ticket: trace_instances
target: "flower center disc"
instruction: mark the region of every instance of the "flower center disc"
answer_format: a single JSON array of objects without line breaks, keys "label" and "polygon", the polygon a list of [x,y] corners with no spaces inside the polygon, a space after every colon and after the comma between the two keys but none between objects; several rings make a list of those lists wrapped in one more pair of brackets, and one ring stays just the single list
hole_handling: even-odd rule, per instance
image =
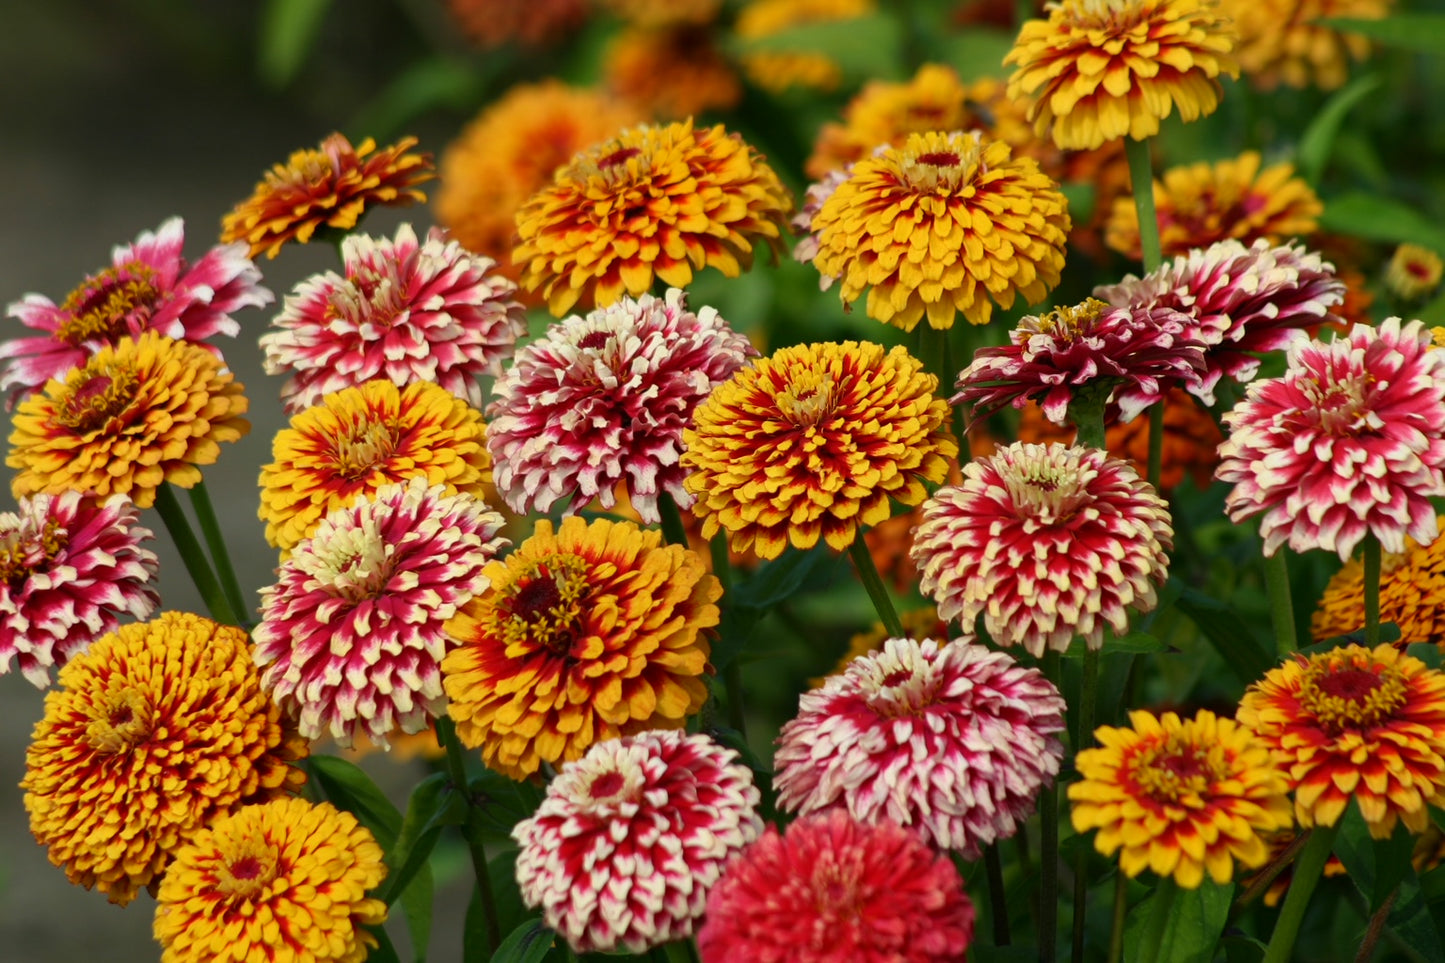
[{"label": "flower center disc", "polygon": [[128,332],[127,320],[135,315],[140,323],[149,317],[159,294],[153,283],[154,271],[146,264],[133,261],[119,267],[113,267],[89,278],[68,295],[60,307],[67,316],[56,331],[58,339],[72,346],[79,346],[91,340],[115,341]]},{"label": "flower center disc", "polygon": [[1131,774],[1133,781],[1145,795],[1161,803],[1178,803],[1205,793],[1211,784],[1225,776],[1207,750],[1175,738],[1168,738],[1144,749],[1136,758]]},{"label": "flower center disc", "polygon": [[1321,728],[1334,735],[1345,730],[1367,728],[1387,722],[1406,699],[1405,680],[1399,671],[1389,666],[1374,666],[1340,665],[1321,660],[1312,662],[1304,673],[1298,696],[1299,704],[1315,717]]},{"label": "flower center disc", "polygon": [[560,656],[566,656],[572,651],[582,602],[590,592],[587,576],[589,567],[585,559],[570,555],[558,555],[537,563],[511,585],[500,606],[504,621],[504,631],[508,646],[529,641]]},{"label": "flower center disc", "polygon": [[124,412],[134,400],[137,392],[139,380],[135,372],[129,369],[112,366],[99,370],[89,365],[75,371],[68,377],[65,394],[57,407],[55,420],[64,427],[80,433],[96,430]]},{"label": "flower center disc", "polygon": [[118,691],[105,693],[95,707],[95,712],[86,729],[85,739],[94,748],[102,752],[114,754],[122,752],[140,743],[150,734],[152,709],[142,693],[134,687],[126,687]]},{"label": "flower center disc", "polygon": [[394,453],[397,442],[395,432],[390,425],[374,422],[367,422],[355,427],[350,435],[338,439],[335,450],[338,475],[347,482],[353,482],[366,476]]},{"label": "flower center disc", "polygon": [[278,859],[273,849],[260,840],[243,840],[236,846],[237,852],[223,855],[223,860],[217,872],[216,890],[231,898],[244,900],[260,892],[278,876]]},{"label": "flower center disc", "polygon": [[822,372],[804,371],[796,374],[794,378],[777,397],[778,408],[786,419],[799,427],[815,427],[833,412],[835,386]]},{"label": "flower center disc", "polygon": [[23,582],[33,572],[39,569],[55,558],[68,544],[69,533],[54,519],[47,519],[38,535],[23,521],[9,523],[0,528],[0,582],[15,586]]}]

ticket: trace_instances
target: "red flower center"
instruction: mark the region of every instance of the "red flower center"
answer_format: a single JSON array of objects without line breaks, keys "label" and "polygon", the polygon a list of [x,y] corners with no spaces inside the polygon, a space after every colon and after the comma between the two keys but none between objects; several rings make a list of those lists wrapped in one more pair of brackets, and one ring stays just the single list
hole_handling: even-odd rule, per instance
[{"label": "red flower center", "polygon": [[624,164],[629,159],[642,153],[640,148],[634,147],[625,147],[610,152],[597,161],[598,170],[606,171],[611,168]]},{"label": "red flower center", "polygon": [[253,856],[246,856],[230,866],[232,876],[239,880],[253,880],[261,874],[262,868],[259,860]]},{"label": "red flower center", "polygon": [[278,868],[275,853],[267,848],[264,842],[259,840],[233,840],[228,842],[241,852],[221,852],[223,862],[217,873],[216,890],[227,896],[243,899],[251,897],[263,890],[277,875]]},{"label": "red flower center", "polygon": [[578,341],[578,348],[590,350],[600,348],[606,345],[609,338],[609,333],[599,330],[590,332]]},{"label": "red flower center", "polygon": [[1330,652],[1312,658],[1304,671],[1298,696],[1300,707],[1324,731],[1336,736],[1347,728],[1366,728],[1388,722],[1407,699],[1405,678],[1394,666],[1376,663],[1366,666],[1351,663],[1337,664],[1329,660]]},{"label": "red flower center", "polygon": [[1207,793],[1215,782],[1227,775],[1220,767],[1222,760],[1211,759],[1208,748],[1191,743],[1180,735],[1170,734],[1141,745],[1131,764],[1126,760],[1125,767],[1140,793],[1158,803],[1169,804]]},{"label": "red flower center", "polygon": [[139,383],[137,375],[130,369],[111,366],[102,369],[89,367],[78,370],[70,376],[65,395],[59,400],[54,418],[56,422],[78,433],[84,433],[96,430],[124,412],[135,399]]},{"label": "red flower center", "polygon": [[960,159],[958,154],[954,152],[929,152],[918,156],[917,163],[938,167],[956,167],[960,165]]},{"label": "red flower center", "polygon": [[548,573],[546,567],[541,566],[537,577],[523,584],[512,601],[511,614],[527,622],[535,624],[552,613],[561,601],[561,592],[556,582]]},{"label": "red flower center", "polygon": [[60,308],[66,316],[56,331],[56,338],[72,346],[79,346],[89,341],[97,340],[112,343],[124,335],[138,333],[153,312],[159,293],[153,282],[155,271],[143,262],[133,261],[121,266],[110,268],[89,278],[67,296]]},{"label": "red flower center", "polygon": [[625,781],[622,775],[614,770],[603,773],[593,780],[589,789],[590,796],[596,801],[606,801],[616,796],[624,787]]},{"label": "red flower center", "polygon": [[527,643],[545,648],[558,656],[570,658],[573,646],[579,633],[578,621],[581,615],[583,601],[592,590],[588,581],[590,566],[584,558],[571,555],[554,555],[533,564],[533,569],[517,578],[497,609],[503,620],[500,630],[508,644]]},{"label": "red flower center", "polygon": [[133,687],[127,687],[102,694],[86,727],[85,740],[91,747],[103,753],[113,754],[122,752],[144,741],[150,735],[152,710],[143,693]]}]

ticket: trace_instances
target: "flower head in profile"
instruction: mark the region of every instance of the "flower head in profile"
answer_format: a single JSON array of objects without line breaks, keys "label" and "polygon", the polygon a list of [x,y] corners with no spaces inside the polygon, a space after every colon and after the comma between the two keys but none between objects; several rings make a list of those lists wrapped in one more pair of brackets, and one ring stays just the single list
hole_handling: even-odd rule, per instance
[{"label": "flower head in profile", "polygon": [[750,266],[759,243],[778,251],[792,199],[776,175],[757,152],[720,125],[696,130],[691,119],[666,125],[641,125],[581,152],[517,212],[518,243],[512,257],[521,268],[521,284],[528,290],[541,290],[553,315],[562,315],[580,301],[587,307],[609,305],[625,294],[636,297],[651,290],[656,278],[672,286],[687,287],[698,268],[711,267],[732,278]]},{"label": "flower head in profile", "polygon": [[389,485],[325,516],[312,536],[299,543],[278,571],[276,583],[262,590],[261,622],[254,631],[254,656],[268,694],[297,719],[301,734],[314,740],[327,732],[344,747],[360,732],[385,747],[389,732],[420,732],[445,709],[440,668],[444,653],[458,644],[443,631],[447,620],[488,584],[482,569],[508,542],[498,536],[504,520],[471,494],[447,494],[445,488],[416,475],[406,484]]},{"label": "flower head in profile", "polygon": [[1056,735],[1062,731],[1064,702],[1057,689],[1036,669],[1021,667],[1009,656],[962,639],[949,643],[896,638],[886,640],[879,651],[854,659],[842,674],[830,677],[821,688],[802,694],[797,717],[783,726],[774,758],[779,808],[805,816],[837,808],[863,823],[891,822],[910,829],[939,849],[960,852],[966,860],[978,859],[986,845],[1011,837],[1033,812],[1037,794],[1056,777],[1064,751]]},{"label": "flower head in profile", "polygon": [[[1403,553],[1382,553],[1379,581],[1379,619],[1381,623],[1393,623],[1401,630],[1398,644],[1427,643],[1445,648],[1445,538],[1438,537],[1424,545],[1407,536]],[[1323,641],[1359,631],[1366,623],[1364,599],[1364,568],[1362,558],[1357,554],[1330,579],[1318,602],[1311,621],[1311,633],[1314,641]],[[1444,521],[1437,516],[1437,526]]]},{"label": "flower head in profile", "polygon": [[1427,668],[1424,663],[1386,644],[1373,649],[1352,645],[1309,656],[1298,655],[1273,670],[1247,690],[1236,715],[1241,724],[1251,729],[1274,753],[1274,764],[1286,775],[1295,799],[1295,816],[1302,827],[1335,826],[1353,797],[1374,839],[1388,838],[1399,821],[1417,835],[1430,823],[1429,807],[1445,804],[1445,673]]},{"label": "flower head in profile", "polygon": [[1282,83],[1293,88],[1315,87],[1331,91],[1344,85],[1348,78],[1351,60],[1364,61],[1371,53],[1371,41],[1366,35],[1343,30],[1328,22],[1333,19],[1381,20],[1389,14],[1394,0],[1220,0],[1221,11],[1235,23],[1240,39],[1235,52],[1244,74],[1257,89],[1273,90]]},{"label": "flower head in profile", "polygon": [[1108,391],[1108,400],[1118,406],[1122,420],[1129,421],[1161,399],[1171,386],[1196,382],[1203,364],[1203,347],[1189,335],[1186,316],[1167,306],[1113,307],[1092,297],[1077,306],[1056,309],[1041,316],[1025,316],[1010,334],[1010,345],[979,348],[969,366],[960,373],[952,404],[971,403],[977,419],[1010,404],[1021,409],[1030,399],[1038,401],[1045,416],[1058,425],[1064,422],[1070,402],[1083,391]]},{"label": "flower head in profile", "polygon": [[1385,283],[1390,292],[1402,300],[1409,301],[1421,299],[1435,290],[1439,285],[1445,269],[1445,262],[1438,253],[1420,245],[1406,243],[1398,246],[1387,265],[1385,273]]},{"label": "flower head in profile", "polygon": [[751,550],[761,558],[776,558],[788,544],[809,549],[822,540],[837,552],[848,549],[862,526],[877,524],[891,515],[890,499],[914,506],[926,496],[925,482],[941,482],[957,446],[947,431],[947,403],[931,396],[937,381],[903,348],[848,341],[787,347],[738,371],[695,410],[693,427],[684,430],[686,488],[698,498],[692,510],[703,519],[705,539],[725,529],[735,551]]},{"label": "flower head in profile", "polygon": [[369,208],[379,205],[395,206],[425,201],[425,194],[416,186],[436,177],[430,154],[412,152],[418,141],[410,136],[379,150],[370,137],[354,147],[344,135],[333,132],[316,148],[294,151],[286,163],[274,165],[256,186],[252,195],[223,217],[222,242],[245,241],[253,258],[263,253],[273,259],[287,242],[308,243],[318,230],[350,231]]},{"label": "flower head in profile", "polygon": [[631,505],[645,523],[658,522],[657,498],[664,493],[686,509],[694,500],[684,487],[685,470],[679,463],[684,428],[691,423],[695,407],[758,352],[709,306],[692,313],[682,290],[672,287],[662,299],[646,293],[552,325],[545,336],[526,345],[494,387],[487,436],[499,492],[515,512],[548,512],[557,501],[570,498],[569,513],[598,501],[604,509],[614,509],[616,486],[625,484]]},{"label": "flower head in profile", "polygon": [[1250,384],[1245,398],[1223,418],[1230,433],[1220,448],[1222,460],[1216,477],[1235,486],[1226,499],[1227,512],[1234,522],[1260,515],[1265,555],[1272,555],[1286,542],[1295,551],[1314,549],[1337,552],[1344,561],[1367,534],[1375,534],[1386,551],[1403,552],[1405,535],[1428,544],[1438,532],[1432,498],[1445,495],[1445,356],[1431,349],[1431,336],[1421,322],[1388,318],[1377,328],[1357,324],[1347,336],[1328,343],[1297,338],[1290,348],[1284,376]]},{"label": "flower head in profile", "polygon": [[235,336],[240,327],[231,314],[249,307],[262,307],[275,300],[241,244],[214,247],[192,265],[183,257],[184,225],[179,217],[167,219],[155,232],[142,232],[134,242],[114,248],[111,266],[87,278],[58,305],[41,294],[31,294],[8,306],[7,315],[44,334],[38,337],[12,338],[0,344],[0,359],[8,359],[0,390],[15,388],[17,394],[38,392],[50,379],[62,379],[69,370],[80,366],[102,346],[115,346],[124,335],[137,340],[144,332],[153,330],[173,339],[199,343],[217,335]]},{"label": "flower head in profile", "polygon": [[365,927],[382,925],[387,915],[386,904],[365,894],[379,885],[387,874],[382,851],[372,834],[354,816],[327,803],[314,804],[302,798],[286,797],[244,807],[218,819],[179,849],[158,890],[154,934],[162,949],[162,963],[245,963],[259,958],[309,960],[318,963],[361,963],[378,941]]},{"label": "flower head in profile", "polygon": [[632,27],[618,32],[606,47],[601,76],[606,89],[619,98],[642,107],[653,117],[680,119],[715,110],[731,110],[743,97],[743,88],[735,64],[717,42],[719,34],[710,26],[683,23],[660,27]]},{"label": "flower head in profile", "polygon": [[612,952],[625,948],[635,954],[692,935],[707,906],[708,895],[732,859],[757,838],[763,826],[756,812],[761,798],[750,770],[739,762],[737,754],[704,735],[671,730],[647,732],[594,744],[581,759],[567,763],[548,786],[546,797],[534,815],[518,823],[511,832],[519,847],[515,871],[524,903],[542,910],[544,922],[578,952]]},{"label": "flower head in profile", "polygon": [[305,756],[308,748],[262,689],[244,630],[190,614],[167,612],[149,622],[123,626],[75,656],[59,673],[60,688],[46,695],[44,717],[35,728],[22,782],[31,831],[73,883],[102,890],[112,902],[127,904],[141,889],[155,884],[176,850],[217,817],[297,788],[305,776],[290,763]]},{"label": "flower head in profile", "polygon": [[302,282],[287,299],[271,330],[260,337],[267,374],[291,374],[281,393],[286,410],[292,414],[320,403],[325,395],[375,379],[387,379],[402,388],[415,381],[434,382],[478,408],[484,400],[478,378],[485,374],[496,375],[527,327],[524,309],[513,297],[516,285],[495,273],[491,259],[470,254],[435,228],[422,243],[409,225],[403,223],[392,240],[353,233],[342,241],[343,274],[327,271]]},{"label": "flower head in profile", "polygon": [[1270,856],[1266,835],[1293,826],[1285,774],[1272,764],[1270,747],[1249,729],[1204,709],[1185,721],[1171,711],[1159,717],[1145,710],[1129,712],[1129,728],[1101,727],[1094,734],[1101,746],[1080,751],[1075,762],[1081,778],[1068,787],[1072,824],[1078,833],[1098,830],[1093,846],[1106,857],[1118,852],[1121,871],[1133,878],[1147,869],[1188,889],[1198,888],[1207,874],[1218,885],[1232,880],[1236,863],[1247,870],[1260,867]]},{"label": "flower head in profile", "polygon": [[1094,294],[1112,305],[1134,309],[1171,309],[1188,317],[1187,337],[1205,346],[1203,377],[1185,387],[1212,404],[1214,387],[1224,375],[1242,383],[1251,380],[1259,370],[1260,354],[1288,347],[1297,329],[1344,322],[1334,311],[1345,299],[1346,287],[1320,255],[1293,243],[1277,246],[1261,238],[1248,247],[1232,238],[1175,257],[1141,279],[1129,274],[1119,284],[1097,287]]},{"label": "flower head in profile", "polygon": [[139,508],[150,507],[162,482],[189,489],[202,479],[200,467],[216,462],[221,443],[239,440],[251,429],[243,415],[249,406],[243,389],[220,359],[203,347],[149,330],[137,339],[123,336],[115,346],[104,346],[61,381],[52,379],[43,392],[22,402],[14,415],[7,466],[18,470],[11,484],[16,498],[41,492],[55,494],[72,489],[104,497],[117,493],[128,495]]},{"label": "flower head in profile", "polygon": [[1015,443],[964,466],[962,483],[938,489],[923,506],[923,519],[915,534],[912,556],[922,575],[920,590],[936,601],[940,616],[970,631],[981,614],[990,637],[1001,645],[1022,645],[1037,658],[1047,649],[1065,651],[1074,637],[1083,637],[1091,649],[1103,646],[1105,627],[1120,636],[1128,630],[1128,611],[1149,612],[1157,603],[1157,587],[1165,582],[1173,532],[1166,502],[1128,464],[1096,449]]},{"label": "flower head in profile", "polygon": [[460,644],[446,655],[442,668],[449,710],[463,744],[480,749],[487,766],[518,780],[528,778],[544,764],[555,765],[580,758],[595,743],[646,730],[680,728],[706,701],[709,642],[704,632],[718,624],[721,587],[695,552],[662,543],[660,532],[643,530],[631,523],[571,516],[555,531],[548,520],[539,521],[532,535],[503,560],[490,562],[482,573],[490,587],[463,605],[446,630]]},{"label": "flower head in profile", "polygon": [[490,462],[484,444],[485,429],[479,412],[435,383],[417,381],[401,389],[388,380],[378,380],[325,396],[321,404],[299,413],[274,437],[273,462],[262,467],[259,517],[265,522],[267,542],[287,552],[314,531],[325,515],[385,486],[419,475],[447,489],[484,497],[484,484],[490,481]]},{"label": "flower head in profile", "polygon": [[837,810],[793,822],[782,834],[773,825],[734,862],[708,897],[706,921],[697,935],[702,963],[748,960],[757,963],[948,963],[963,959],[974,935],[975,912],[954,863],[913,834],[891,823],[866,824]]},{"label": "flower head in profile", "polygon": [[1238,35],[1213,0],[1063,0],[1049,5],[1047,19],[1025,21],[1004,63],[1016,68],[1009,81],[1009,96],[1032,101],[1030,116],[1040,137],[1049,135],[1060,149],[1087,150],[1125,136],[1141,141],[1159,132],[1159,122],[1176,110],[1185,123],[1215,112],[1221,95],[1219,76],[1238,76],[1239,66],[1232,54]]},{"label": "flower head in profile", "polygon": [[1007,144],[974,134],[935,132],[911,135],[903,146],[857,161],[848,176],[823,202],[809,224],[819,247],[812,261],[822,275],[839,277],[841,301],[848,306],[869,289],[865,309],[871,318],[911,331],[925,315],[931,328],[949,329],[959,312],[972,324],[988,323],[995,302],[1007,309],[1018,295],[1031,304],[1039,302],[1059,283],[1070,220],[1065,198],[1031,158],[1013,157]]},{"label": "flower head in profile", "polygon": [[114,495],[99,501],[72,490],[53,495],[41,494],[19,500],[18,511],[0,513],[0,675],[17,666],[26,679],[42,690],[50,684],[50,669],[65,663],[99,637],[116,629],[123,615],[145,620],[160,604],[156,588],[157,556],[143,545],[154,533],[138,524],[138,511],[126,496]]}]

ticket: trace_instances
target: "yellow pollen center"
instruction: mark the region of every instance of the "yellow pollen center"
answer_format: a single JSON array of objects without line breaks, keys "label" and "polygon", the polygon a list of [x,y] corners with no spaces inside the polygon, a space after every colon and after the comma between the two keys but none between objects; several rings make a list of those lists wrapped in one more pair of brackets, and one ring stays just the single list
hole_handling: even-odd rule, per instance
[{"label": "yellow pollen center", "polygon": [[1345,730],[1367,728],[1387,722],[1406,699],[1406,686],[1404,676],[1392,666],[1339,664],[1328,659],[1326,655],[1313,657],[1304,671],[1297,698],[1302,709],[1313,716],[1320,728],[1335,735]]},{"label": "yellow pollen center", "polygon": [[584,603],[591,590],[588,580],[591,567],[585,558],[574,555],[556,555],[531,564],[505,591],[498,609],[502,618],[501,629],[509,649],[514,645],[521,644],[545,648],[559,656],[568,656],[576,640],[577,624]]},{"label": "yellow pollen center", "polygon": [[1178,735],[1169,735],[1141,749],[1133,761],[1130,776],[1141,793],[1160,803],[1177,803],[1197,799],[1208,791],[1211,785],[1227,776],[1222,757],[1211,757],[1210,749],[1189,743]]},{"label": "yellow pollen center", "polygon": [[1144,9],[1144,0],[1066,0],[1060,5],[1068,22],[1087,29],[1124,30],[1139,22]]},{"label": "yellow pollen center", "polygon": [[377,466],[391,457],[397,446],[397,431],[392,425],[378,422],[368,421],[354,427],[352,434],[338,438],[334,451],[338,475],[347,482],[353,482],[370,474]]},{"label": "yellow pollen center", "polygon": [[[945,148],[905,152],[900,159],[900,173],[910,187],[924,191],[954,191],[973,181],[979,169],[982,149],[978,139],[953,137],[947,140]],[[931,147],[937,147],[939,142],[934,140]]]},{"label": "yellow pollen center", "polygon": [[835,384],[822,372],[807,370],[796,373],[785,390],[777,396],[777,407],[787,420],[800,427],[815,427],[833,412]]},{"label": "yellow pollen center", "polygon": [[1299,382],[1301,391],[1313,404],[1322,430],[1331,435],[1352,437],[1367,432],[1379,430],[1378,417],[1366,402],[1366,396],[1374,380],[1372,376],[1365,375],[1353,379],[1325,382],[1303,380]]},{"label": "yellow pollen center", "polygon": [[1086,334],[1094,328],[1100,317],[1110,310],[1109,304],[1094,298],[1089,298],[1077,305],[1057,308],[1037,318],[1037,324],[1020,323],[1020,331],[1046,333],[1058,340],[1071,342]]},{"label": "yellow pollen center", "polygon": [[264,841],[247,839],[233,842],[231,852],[225,852],[216,874],[216,889],[218,893],[234,900],[243,900],[253,897],[262,891],[278,876],[279,860],[275,849]]},{"label": "yellow pollen center", "polygon": [[95,706],[95,711],[86,728],[85,739],[97,751],[114,754],[122,752],[143,741],[150,735],[153,710],[145,695],[136,687],[125,687],[118,690],[104,693]]},{"label": "yellow pollen center", "polygon": [[47,519],[38,535],[18,525],[0,531],[0,582],[12,585],[19,584],[33,572],[44,566],[56,557],[68,544],[69,533],[54,519]]},{"label": "yellow pollen center", "polygon": [[142,322],[148,318],[159,294],[153,282],[155,271],[143,262],[133,261],[121,266],[109,268],[89,278],[66,297],[59,308],[66,316],[55,332],[58,339],[73,347],[94,339],[113,341],[127,333],[126,318],[137,314]]},{"label": "yellow pollen center", "polygon": [[1081,486],[1077,470],[1048,463],[1017,466],[1017,473],[1004,475],[1004,483],[1019,517],[1032,519],[1041,524],[1055,524],[1070,518],[1088,498],[1087,490]]},{"label": "yellow pollen center", "polygon": [[122,414],[135,400],[140,381],[134,370],[116,365],[100,366],[91,364],[74,371],[68,376],[65,393],[57,406],[55,419],[60,425],[80,433],[92,431],[106,424],[109,420]]}]

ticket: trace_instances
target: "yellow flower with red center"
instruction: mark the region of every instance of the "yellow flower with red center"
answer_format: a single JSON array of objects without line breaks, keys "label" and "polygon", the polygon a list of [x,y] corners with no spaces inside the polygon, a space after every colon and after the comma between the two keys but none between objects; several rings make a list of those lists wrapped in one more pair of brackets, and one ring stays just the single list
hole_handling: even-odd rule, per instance
[{"label": "yellow flower with red center", "polygon": [[1068,787],[1072,822],[1076,832],[1098,831],[1093,845],[1107,857],[1118,851],[1121,871],[1133,878],[1147,869],[1188,889],[1198,888],[1207,873],[1216,884],[1231,881],[1236,861],[1247,869],[1263,865],[1270,855],[1265,835],[1292,826],[1285,776],[1271,764],[1270,748],[1248,729],[1204,709],[1188,721],[1171,712],[1159,717],[1140,709],[1129,713],[1131,728],[1100,727],[1094,734],[1101,746],[1080,751],[1075,760],[1081,779]]},{"label": "yellow flower with red center", "polygon": [[1429,823],[1429,806],[1445,804],[1445,675],[1387,644],[1372,649],[1352,645],[1309,656],[1297,656],[1271,671],[1246,692],[1237,714],[1240,723],[1252,729],[1271,749],[1295,796],[1295,815],[1302,827],[1334,826],[1353,797],[1374,838],[1388,838],[1399,820],[1413,833],[1421,833]]},{"label": "yellow flower with red center", "polygon": [[316,148],[294,151],[286,163],[275,165],[256,186],[251,197],[242,202],[223,218],[222,242],[246,241],[253,258],[264,252],[272,259],[287,242],[307,243],[319,228],[347,231],[354,228],[367,209],[375,205],[402,205],[427,199],[415,186],[435,177],[430,155],[410,152],[418,140],[409,136],[377,152],[375,142],[369,138],[354,147],[344,135],[334,132]]},{"label": "yellow flower with red center", "polygon": [[1445,268],[1445,264],[1438,253],[1420,245],[1406,243],[1398,246],[1386,268],[1385,277],[1386,287],[1397,297],[1406,301],[1417,300],[1429,294],[1439,286]]},{"label": "yellow flower with red center", "polygon": [[375,837],[352,816],[325,802],[317,804],[291,796],[243,808],[212,823],[179,849],[158,890],[153,934],[163,948],[162,963],[246,963],[253,960],[304,960],[319,963],[361,963],[378,940],[363,927],[381,925],[387,917],[386,903],[364,895],[380,884],[388,872]]},{"label": "yellow flower with red center", "polygon": [[301,412],[273,439],[273,462],[262,467],[259,518],[266,522],[266,539],[285,552],[313,533],[325,515],[385,486],[424,475],[432,485],[445,485],[448,495],[459,491],[485,498],[485,486],[490,480],[490,460],[484,444],[484,426],[480,413],[436,383],[415,382],[402,389],[388,381],[374,381],[325,396],[321,404]]},{"label": "yellow flower with red center", "polygon": [[1330,19],[1382,19],[1389,14],[1393,0],[1220,0],[1222,12],[1234,22],[1240,38],[1235,53],[1245,76],[1258,88],[1272,90],[1281,83],[1297,88],[1315,86],[1325,91],[1341,87],[1348,78],[1350,60],[1363,61],[1371,52],[1371,42],[1365,35],[1343,31],[1323,21]]},{"label": "yellow flower with red center", "polygon": [[242,388],[218,356],[193,342],[177,341],[153,331],[99,348],[84,365],[71,370],[64,381],[51,380],[42,392],[20,403],[15,414],[6,465],[19,470],[11,484],[14,497],[79,489],[103,497],[116,493],[127,494],[138,507],[150,507],[163,481],[189,489],[202,479],[200,467],[217,461],[221,443],[239,440],[250,430],[250,423],[241,416],[249,405]]},{"label": "yellow flower with red center", "polygon": [[691,119],[665,126],[645,125],[624,131],[614,139],[585,150],[557,172],[551,184],[534,195],[517,213],[518,242],[512,258],[521,268],[521,285],[528,290],[541,290],[553,314],[560,316],[581,300],[588,307],[609,305],[625,294],[636,297],[651,290],[656,278],[676,287],[687,287],[696,270],[711,266],[731,278],[752,265],[755,246],[762,242],[778,252],[792,199],[774,172],[752,148],[720,125],[695,131]]},{"label": "yellow flower with red center", "polygon": [[632,523],[570,516],[555,533],[550,521],[538,521],[534,534],[504,560],[491,562],[483,573],[491,588],[470,600],[447,625],[447,632],[461,644],[442,661],[443,682],[459,738],[470,748],[480,748],[486,765],[515,779],[526,779],[542,767],[579,759],[594,743],[651,729],[678,729],[706,702],[709,644],[704,632],[718,624],[721,587],[695,552],[662,543],[660,532],[642,530]]},{"label": "yellow flower with red center", "polygon": [[603,78],[606,88],[621,99],[640,106],[656,117],[683,118],[710,110],[726,110],[736,106],[742,96],[742,86],[735,68],[716,43],[714,33],[709,27],[683,24],[659,28],[631,28],[618,33],[607,48],[603,66]]},{"label": "yellow flower with red center", "polygon": [[59,688],[46,696],[44,717],[35,728],[22,782],[31,831],[73,883],[104,891],[112,902],[124,904],[158,880],[175,851],[220,814],[297,789],[305,776],[290,763],[307,755],[307,746],[262,689],[245,630],[188,614],[168,612],[149,622],[123,626],[74,657],[59,673]]},{"label": "yellow flower with red center", "polygon": [[1238,38],[1229,20],[1222,16],[1214,0],[1064,0],[1048,5],[1048,19],[1026,21],[1004,63],[1017,66],[1009,81],[1010,97],[1034,100],[1029,112],[1039,136],[1050,135],[1061,149],[1090,149],[1126,136],[1139,141],[1158,133],[1160,121],[1176,109],[1186,123],[1214,112],[1220,99],[1220,75],[1238,76],[1239,67],[1231,52]]},{"label": "yellow flower with red center", "polygon": [[1064,196],[1031,158],[1012,158],[1008,145],[972,134],[911,134],[905,145],[857,162],[848,177],[824,202],[810,223],[819,245],[813,263],[825,277],[841,278],[840,299],[848,305],[870,287],[865,310],[874,319],[911,331],[925,315],[933,329],[950,329],[958,312],[974,325],[989,322],[995,301],[1007,310],[1019,294],[1030,304],[1041,302],[1060,280],[1066,237],[1071,225]]},{"label": "yellow flower with red center", "polygon": [[902,348],[848,341],[787,347],[745,368],[717,388],[694,413],[693,426],[684,432],[683,466],[691,472],[684,486],[698,498],[693,511],[704,519],[704,538],[725,530],[735,551],[751,550],[761,558],[776,558],[789,543],[804,550],[822,540],[838,552],[849,548],[861,527],[877,524],[891,515],[890,498],[912,507],[927,495],[924,482],[941,482],[958,447],[947,428],[948,403],[931,395],[938,381]]}]

